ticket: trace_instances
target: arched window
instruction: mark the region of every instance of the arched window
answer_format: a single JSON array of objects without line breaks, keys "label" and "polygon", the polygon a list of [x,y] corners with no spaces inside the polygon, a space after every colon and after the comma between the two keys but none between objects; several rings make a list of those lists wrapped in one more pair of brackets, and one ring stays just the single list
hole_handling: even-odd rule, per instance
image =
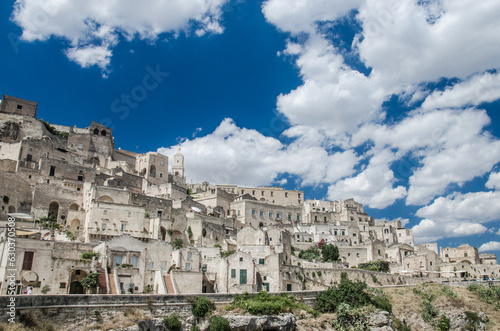
[{"label": "arched window", "polygon": [[93,132],[94,134],[98,135],[99,133],[99,129],[95,128]]},{"label": "arched window", "polygon": [[102,130],[101,133],[102,136],[106,136],[107,132],[106,134],[106,130]]},{"label": "arched window", "polygon": [[156,175],[156,169],[155,165],[151,165],[150,167],[150,171],[149,175],[152,177],[155,177]]}]

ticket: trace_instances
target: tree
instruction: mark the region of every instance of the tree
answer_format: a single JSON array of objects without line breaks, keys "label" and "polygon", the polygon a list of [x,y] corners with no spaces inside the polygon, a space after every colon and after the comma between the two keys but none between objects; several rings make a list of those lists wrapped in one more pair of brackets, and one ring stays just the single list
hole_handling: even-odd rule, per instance
[{"label": "tree", "polygon": [[339,253],[338,247],[332,244],[328,244],[321,246],[321,248],[322,258],[323,262],[334,262],[338,261],[340,256]]},{"label": "tree", "polygon": [[83,287],[87,289],[91,287],[95,287],[97,284],[98,278],[100,274],[101,273],[94,273],[90,272],[86,277],[82,279],[81,283]]},{"label": "tree", "polygon": [[183,240],[181,238],[177,238],[175,239],[173,244],[175,249],[182,249],[183,245]]}]

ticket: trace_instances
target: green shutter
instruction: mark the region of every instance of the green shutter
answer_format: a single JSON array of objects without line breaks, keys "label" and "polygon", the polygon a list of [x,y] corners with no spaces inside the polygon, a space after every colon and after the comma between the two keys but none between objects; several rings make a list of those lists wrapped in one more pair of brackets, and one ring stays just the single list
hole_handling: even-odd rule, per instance
[{"label": "green shutter", "polygon": [[241,271],[240,269],[240,284],[247,284],[247,271],[246,269],[242,269]]},{"label": "green shutter", "polygon": [[235,269],[231,269],[231,278],[235,278],[236,276],[236,270]]}]

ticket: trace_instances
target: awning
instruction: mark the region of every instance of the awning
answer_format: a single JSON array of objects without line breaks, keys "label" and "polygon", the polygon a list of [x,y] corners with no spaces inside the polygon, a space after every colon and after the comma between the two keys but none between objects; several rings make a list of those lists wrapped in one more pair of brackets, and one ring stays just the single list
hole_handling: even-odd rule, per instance
[{"label": "awning", "polygon": [[41,232],[37,231],[30,231],[16,230],[16,236],[28,236],[36,234],[38,234]]},{"label": "awning", "polygon": [[8,217],[9,216],[13,217],[17,219],[21,219],[26,220],[33,221],[33,217],[31,215],[24,213],[8,213]]}]

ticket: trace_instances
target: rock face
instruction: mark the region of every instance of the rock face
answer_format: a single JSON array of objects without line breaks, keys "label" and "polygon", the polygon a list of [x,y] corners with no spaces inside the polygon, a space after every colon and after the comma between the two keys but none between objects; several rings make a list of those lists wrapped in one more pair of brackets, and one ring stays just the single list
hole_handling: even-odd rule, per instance
[{"label": "rock face", "polygon": [[296,320],[293,314],[288,313],[280,316],[234,316],[230,315],[224,316],[229,321],[230,325],[232,331],[260,331],[264,330],[269,331],[273,330],[280,331],[291,331],[295,330],[295,322]]},{"label": "rock face", "polygon": [[470,313],[469,317],[468,314],[464,312],[460,313],[455,313],[448,316],[450,320],[450,330],[469,330],[484,331],[486,328],[486,320],[487,320],[486,316],[483,312],[477,313]]}]

